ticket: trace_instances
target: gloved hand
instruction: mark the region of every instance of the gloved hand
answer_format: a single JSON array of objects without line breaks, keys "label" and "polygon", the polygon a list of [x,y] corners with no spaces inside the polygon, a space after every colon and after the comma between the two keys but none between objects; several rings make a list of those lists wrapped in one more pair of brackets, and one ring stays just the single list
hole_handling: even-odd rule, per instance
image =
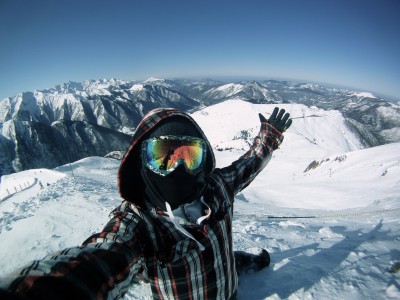
[{"label": "gloved hand", "polygon": [[285,131],[290,127],[292,123],[292,119],[289,119],[290,115],[291,114],[287,113],[284,115],[285,111],[284,109],[280,109],[277,107],[275,107],[273,112],[269,118],[268,120],[261,114],[259,114],[259,116],[261,123],[268,123],[272,125],[278,130],[283,133]]}]

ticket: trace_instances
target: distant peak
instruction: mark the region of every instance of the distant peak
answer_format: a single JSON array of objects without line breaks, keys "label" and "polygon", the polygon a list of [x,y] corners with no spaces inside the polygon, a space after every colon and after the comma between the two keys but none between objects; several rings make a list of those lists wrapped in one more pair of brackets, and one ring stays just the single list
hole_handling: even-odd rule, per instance
[{"label": "distant peak", "polygon": [[246,86],[260,87],[264,87],[257,81],[253,80],[254,81],[250,81],[246,83]]},{"label": "distant peak", "polygon": [[367,92],[358,92],[360,93],[355,92],[348,95],[351,97],[353,97],[354,96],[360,98],[375,98],[377,97],[372,94],[373,93]]},{"label": "distant peak", "polygon": [[138,91],[136,92],[143,90],[144,87],[143,84],[135,84],[129,89],[132,91]]},{"label": "distant peak", "polygon": [[161,79],[153,77],[150,77],[144,81],[144,83],[155,82],[160,81],[164,81],[164,79]]}]

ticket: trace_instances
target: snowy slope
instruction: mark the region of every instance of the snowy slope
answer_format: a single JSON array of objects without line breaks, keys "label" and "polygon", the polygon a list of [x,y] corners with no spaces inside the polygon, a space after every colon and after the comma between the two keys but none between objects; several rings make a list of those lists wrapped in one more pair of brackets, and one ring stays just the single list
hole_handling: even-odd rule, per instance
[{"label": "snowy slope", "polygon": [[[285,135],[284,143],[274,154],[272,161],[250,186],[237,195],[233,228],[235,249],[242,250],[253,247],[264,247],[271,253],[272,263],[269,268],[258,273],[241,277],[238,299],[400,299],[400,273],[389,273],[389,268],[400,259],[400,143],[366,149],[362,149],[354,135],[348,130],[339,112],[321,110],[300,105],[286,105],[286,109],[297,119]],[[32,170],[11,175],[1,181],[1,191],[11,188],[11,183],[22,178],[30,178],[33,183],[31,187],[0,202],[0,273],[4,274],[33,260],[63,248],[80,244],[91,234],[101,229],[108,220],[107,215],[120,201],[117,189],[117,172],[120,161],[97,157],[92,157],[52,170]],[[273,110],[273,105],[258,105],[237,101],[228,101],[192,114],[208,136],[215,150],[218,166],[223,167],[243,154],[259,127],[258,112],[267,113]],[[149,299],[149,286],[142,284],[132,287],[125,299]],[[280,217],[313,217],[309,218],[271,218]]]},{"label": "snowy slope", "polygon": [[215,86],[207,91],[203,94],[204,99],[211,99],[214,101],[218,100],[239,99],[246,99],[246,100],[264,103],[282,103],[283,101],[282,97],[270,91],[266,87],[255,81],[251,81],[244,83],[229,83]]},{"label": "snowy slope", "polygon": [[[338,111],[326,111],[297,104],[278,105],[286,109],[294,120],[293,124],[285,134],[285,139],[280,149],[274,153],[274,157],[267,168],[246,191],[261,195],[265,193],[262,188],[266,183],[281,187],[283,193],[275,194],[268,197],[270,201],[280,206],[294,207],[293,200],[286,197],[288,191],[294,195],[299,193],[308,195],[302,199],[297,199],[295,207],[304,208],[324,208],[326,204],[319,201],[322,194],[325,202],[330,201],[335,209],[363,206],[372,203],[380,195],[391,195],[386,186],[393,187],[398,193],[400,189],[395,187],[400,179],[400,154],[397,154],[398,143],[356,151],[357,155],[352,152],[363,149],[356,137],[347,127],[345,120]],[[232,149],[229,153],[232,157],[224,153],[224,160],[228,163],[234,159],[242,149],[246,149],[258,131],[259,125],[258,112],[264,113],[267,117],[276,105],[258,105],[240,101],[227,101],[192,114],[208,136],[213,147],[217,149]],[[365,184],[357,184],[361,180],[368,181],[372,191],[364,196]],[[394,154],[387,162],[382,158],[381,153]],[[304,172],[310,165],[320,164],[314,169]],[[360,174],[352,174],[353,169],[359,170]],[[320,179],[323,183],[322,187],[317,183]],[[241,134],[244,130],[249,134]],[[386,171],[388,176],[382,176]]]}]

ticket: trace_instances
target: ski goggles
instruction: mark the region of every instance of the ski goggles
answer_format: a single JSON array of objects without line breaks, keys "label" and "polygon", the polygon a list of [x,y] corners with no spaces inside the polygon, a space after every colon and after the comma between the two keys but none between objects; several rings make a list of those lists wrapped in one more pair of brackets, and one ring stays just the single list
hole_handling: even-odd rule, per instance
[{"label": "ski goggles", "polygon": [[183,164],[189,174],[195,174],[201,170],[206,158],[206,144],[203,139],[187,136],[161,136],[157,138],[151,138],[144,141],[142,145],[142,159],[145,166],[154,172],[160,175],[165,176],[169,174],[176,169],[179,165]]}]

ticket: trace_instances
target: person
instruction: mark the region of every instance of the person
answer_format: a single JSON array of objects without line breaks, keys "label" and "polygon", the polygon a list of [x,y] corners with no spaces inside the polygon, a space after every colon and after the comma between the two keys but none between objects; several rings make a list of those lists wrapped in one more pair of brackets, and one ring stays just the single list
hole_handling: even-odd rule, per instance
[{"label": "person", "polygon": [[90,237],[79,247],[69,248],[34,262],[13,275],[2,278],[0,286],[0,298],[25,299],[115,299],[123,296],[137,278],[150,283],[153,299],[235,299],[238,282],[232,236],[232,224],[234,196],[246,187],[268,163],[274,150],[278,148],[283,139],[283,132],[293,123],[284,109],[275,108],[268,120],[260,114],[261,128],[253,144],[246,153],[227,167],[216,168],[214,155],[210,144],[202,130],[190,115],[176,109],[155,109],[143,117],[135,132],[118,171],[118,188],[123,201],[111,214],[110,220],[101,232]]}]

